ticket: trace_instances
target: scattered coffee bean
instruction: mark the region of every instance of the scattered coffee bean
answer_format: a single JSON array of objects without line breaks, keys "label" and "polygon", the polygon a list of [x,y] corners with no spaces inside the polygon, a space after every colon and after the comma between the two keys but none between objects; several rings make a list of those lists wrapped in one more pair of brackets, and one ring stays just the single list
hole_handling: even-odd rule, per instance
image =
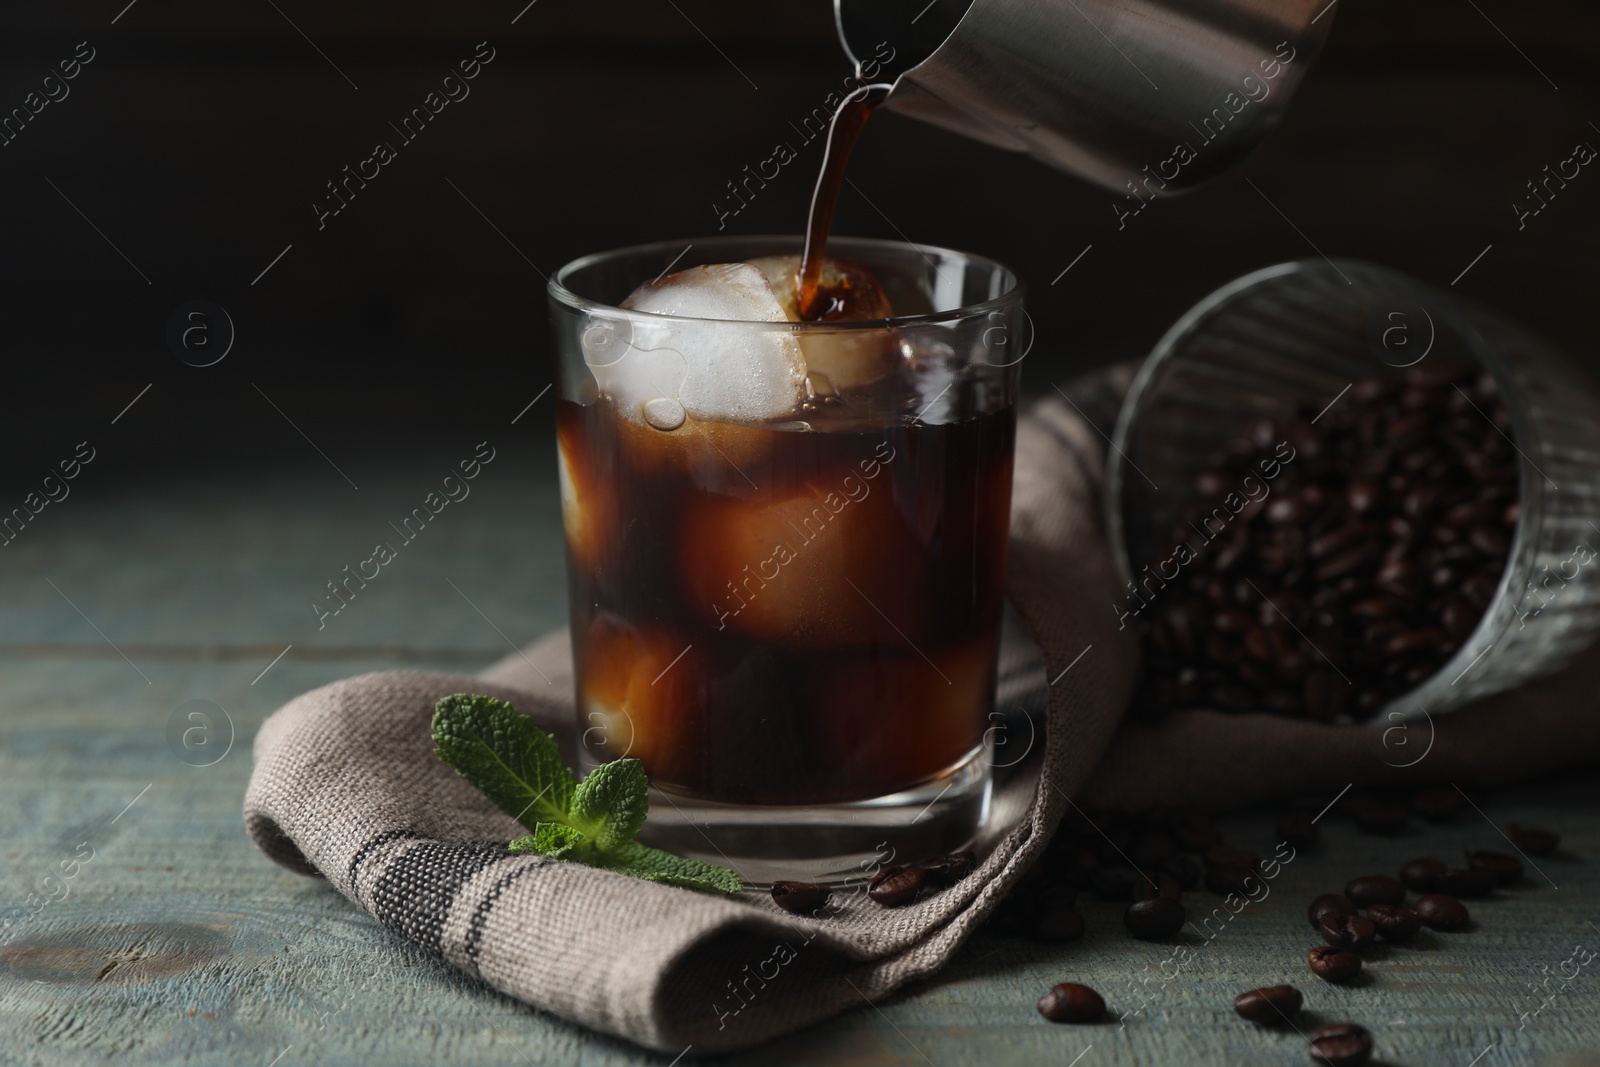
[{"label": "scattered coffee bean", "polygon": [[1105,1003],[1102,997],[1090,987],[1075,983],[1062,983],[1055,986],[1038,1001],[1038,1011],[1051,1022],[1087,1023],[1097,1021],[1103,1017],[1105,1012]]},{"label": "scattered coffee bean", "polygon": [[1494,877],[1496,886],[1503,887],[1514,884],[1522,878],[1523,874],[1522,864],[1515,857],[1495,852],[1481,850],[1467,854],[1469,869],[1485,871]]},{"label": "scattered coffee bean", "polygon": [[1421,897],[1414,906],[1414,910],[1423,924],[1434,930],[1450,932],[1464,930],[1470,922],[1470,915],[1466,907],[1457,898],[1441,893],[1431,893]]},{"label": "scattered coffee bean", "polygon": [[1330,945],[1341,948],[1360,949],[1372,944],[1377,935],[1377,927],[1371,919],[1361,915],[1330,914],[1323,917],[1318,926],[1319,932]]},{"label": "scattered coffee bean", "polygon": [[1175,901],[1181,900],[1181,888],[1177,880],[1168,874],[1153,872],[1145,872],[1135,882],[1133,888],[1133,897],[1135,901],[1143,901],[1159,897]]},{"label": "scattered coffee bean", "polygon": [[1161,940],[1172,936],[1183,926],[1186,913],[1182,904],[1175,900],[1159,896],[1131,903],[1124,914],[1124,925],[1133,936],[1142,940]]},{"label": "scattered coffee bean", "polygon": [[909,903],[916,897],[927,881],[927,872],[919,867],[890,867],[880,871],[869,880],[868,897],[879,904],[888,907],[898,907]]},{"label": "scattered coffee bean", "polygon": [[1182,891],[1191,891],[1199,887],[1203,874],[1203,869],[1199,860],[1187,853],[1178,853],[1162,865],[1162,872],[1173,878]]},{"label": "scattered coffee bean", "polygon": [[1352,901],[1342,895],[1333,893],[1325,893],[1315,898],[1308,907],[1308,919],[1313,927],[1318,927],[1325,916],[1338,914],[1349,915],[1356,914],[1358,910]]},{"label": "scattered coffee bean", "polygon": [[1433,858],[1420,858],[1407,863],[1400,871],[1400,880],[1407,888],[1420,893],[1433,892],[1436,887],[1437,880],[1447,872],[1448,868],[1443,862]]},{"label": "scattered coffee bean", "polygon": [[1474,899],[1489,896],[1497,884],[1497,877],[1491,872],[1485,869],[1451,869],[1435,878],[1433,883],[1434,891],[1456,897]]},{"label": "scattered coffee bean", "polygon": [[1311,971],[1318,977],[1330,982],[1341,983],[1354,978],[1360,971],[1362,966],[1360,957],[1350,950],[1324,945],[1311,949],[1308,954],[1308,961]]},{"label": "scattered coffee bean", "polygon": [[1320,831],[1309,813],[1303,809],[1296,809],[1280,817],[1275,828],[1277,836],[1296,848],[1312,846],[1320,839]]},{"label": "scattered coffee bean", "polygon": [[977,865],[976,856],[970,851],[963,851],[945,856],[939,859],[925,862],[919,865],[927,874],[928,879],[936,885],[949,886],[966,877]]},{"label": "scattered coffee bean", "polygon": [[1404,942],[1416,934],[1421,926],[1421,918],[1413,909],[1387,904],[1375,904],[1368,908],[1366,915],[1383,939],[1390,942]]},{"label": "scattered coffee bean", "polygon": [[1250,990],[1237,996],[1234,1002],[1234,1009],[1239,1016],[1249,1021],[1265,1025],[1287,1025],[1303,1005],[1303,997],[1299,990],[1289,985],[1274,985]]},{"label": "scattered coffee bean", "polygon": [[1254,871],[1244,867],[1224,866],[1210,868],[1205,874],[1205,886],[1208,891],[1222,895],[1231,893],[1248,894],[1260,888],[1261,881]]},{"label": "scattered coffee bean", "polygon": [[1530,827],[1523,827],[1517,823],[1511,823],[1508,828],[1509,835],[1513,843],[1524,852],[1534,855],[1543,855],[1553,851],[1559,845],[1559,836],[1551,831]]},{"label": "scattered coffee bean", "polygon": [[[1442,822],[1451,818],[1465,807],[1465,799],[1459,791],[1453,788],[1436,788],[1419,791],[1413,799],[1413,807],[1425,818],[1432,822]],[[1457,601],[1446,602],[1444,610],[1448,611],[1458,607],[1465,608]],[[1452,618],[1442,617],[1447,631],[1452,629]],[[1474,626],[1477,620],[1475,616],[1470,621]]]},{"label": "scattered coffee bean", "polygon": [[1405,887],[1396,879],[1382,875],[1370,875],[1354,879],[1346,885],[1344,895],[1354,904],[1361,908],[1380,903],[1397,905],[1403,903],[1406,895]]},{"label": "scattered coffee bean", "polygon": [[1374,1043],[1370,1032],[1358,1025],[1345,1023],[1320,1028],[1310,1036],[1310,1055],[1313,1062],[1328,1067],[1361,1067],[1369,1061],[1373,1053]]},{"label": "scattered coffee bean", "polygon": [[815,884],[792,881],[778,881],[773,883],[770,891],[773,901],[780,907],[789,912],[799,914],[810,914],[823,907],[830,900],[831,893],[827,887]]}]

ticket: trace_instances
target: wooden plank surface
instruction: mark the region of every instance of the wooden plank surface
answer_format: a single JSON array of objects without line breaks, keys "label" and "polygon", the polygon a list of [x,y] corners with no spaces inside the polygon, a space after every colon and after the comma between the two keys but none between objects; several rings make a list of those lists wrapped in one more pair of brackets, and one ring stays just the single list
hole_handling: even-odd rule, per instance
[{"label": "wooden plank surface", "polygon": [[[545,428],[529,418],[475,483],[473,496],[448,510],[321,632],[308,602],[434,484],[448,455],[390,456],[351,462],[355,491],[315,455],[286,447],[278,474],[240,478],[208,473],[68,500],[9,549],[0,580],[0,862],[0,1057],[7,1064],[666,1064],[673,1060],[586,1031],[497,995],[395,939],[322,883],[282,871],[257,854],[239,819],[252,738],[263,718],[293,694],[342,676],[403,664],[468,672],[563,619],[558,510]],[[1600,889],[1591,858],[1600,853],[1600,784],[1590,772],[1474,799],[1483,812],[1393,838],[1362,836],[1334,810],[1324,822],[1328,841],[1285,867],[1267,899],[1230,919],[1213,939],[1183,934],[1196,963],[1165,984],[1157,968],[1174,946],[1137,943],[1122,933],[1119,904],[1084,902],[1089,934],[1077,946],[1047,947],[983,932],[936,979],[730,1062],[860,1064],[1267,1064],[1307,1062],[1301,1036],[1242,1024],[1229,1010],[1235,992],[1287,980],[1308,994],[1302,1028],[1348,1019],[1373,1029],[1385,1064],[1600,1064],[1600,964],[1561,981],[1575,945],[1600,951]],[[1305,902],[1356,874],[1391,871],[1413,856],[1506,846],[1497,829],[1513,819],[1559,829],[1565,845],[1518,886],[1473,906],[1476,929],[1373,953],[1365,980],[1349,988],[1328,987],[1306,973]],[[1032,1008],[1047,986],[1062,979],[1091,982],[1127,1020],[1088,1028],[1050,1026]],[[169,722],[187,701],[211,702],[216,763],[191,766],[169,742]],[[1224,822],[1232,842],[1265,849],[1271,840],[1271,812],[1244,812]],[[1191,915],[1221,899],[1189,894]]]}]

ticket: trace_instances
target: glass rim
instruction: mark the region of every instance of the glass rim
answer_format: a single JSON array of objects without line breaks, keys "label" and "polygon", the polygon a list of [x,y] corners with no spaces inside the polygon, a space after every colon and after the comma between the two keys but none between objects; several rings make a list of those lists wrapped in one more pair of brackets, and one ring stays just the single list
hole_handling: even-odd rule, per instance
[{"label": "glass rim", "polygon": [[786,328],[793,333],[827,333],[915,326],[967,319],[1023,304],[1027,288],[1019,273],[1007,265],[991,258],[942,246],[886,239],[833,236],[829,238],[830,251],[848,247],[910,250],[926,258],[928,253],[964,260],[1004,275],[1012,282],[1010,288],[998,297],[948,310],[878,319],[825,322],[793,322],[786,320],[711,319],[670,315],[624,308],[578,295],[565,283],[576,273],[609,260],[658,252],[670,253],[687,245],[704,247],[767,242],[803,246],[804,237],[796,234],[759,234],[751,235],[725,235],[691,240],[681,239],[650,242],[588,254],[563,265],[547,280],[547,293],[551,299],[585,314],[600,314],[610,318],[634,318],[645,323],[716,323],[723,327]]}]

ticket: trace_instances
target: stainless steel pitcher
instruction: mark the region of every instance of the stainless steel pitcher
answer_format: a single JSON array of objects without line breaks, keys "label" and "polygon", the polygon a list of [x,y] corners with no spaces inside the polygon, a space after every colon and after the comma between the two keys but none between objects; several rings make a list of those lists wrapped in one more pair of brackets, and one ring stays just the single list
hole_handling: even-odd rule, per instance
[{"label": "stainless steel pitcher", "polygon": [[835,0],[836,19],[843,47],[860,69],[863,58],[882,54],[885,41],[895,57],[876,80],[894,82],[884,106],[995,146],[1027,153],[1042,162],[1118,191],[1149,197],[1185,191],[1231,167],[1257,145],[1276,124],[1326,36],[1337,0],[931,0]]}]

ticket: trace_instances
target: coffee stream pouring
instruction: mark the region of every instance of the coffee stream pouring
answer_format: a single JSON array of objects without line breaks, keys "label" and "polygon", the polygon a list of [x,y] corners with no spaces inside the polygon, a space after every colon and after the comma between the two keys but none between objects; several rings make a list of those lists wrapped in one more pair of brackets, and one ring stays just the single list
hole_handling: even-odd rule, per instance
[{"label": "coffee stream pouring", "polygon": [[1274,127],[1327,36],[1334,0],[934,0],[834,0],[842,46],[857,66],[884,41],[893,47],[894,60],[877,80],[893,82],[883,106],[995,146],[1027,153],[1040,161],[1112,189],[1146,198],[1188,190],[1227,169],[1247,155]]}]

